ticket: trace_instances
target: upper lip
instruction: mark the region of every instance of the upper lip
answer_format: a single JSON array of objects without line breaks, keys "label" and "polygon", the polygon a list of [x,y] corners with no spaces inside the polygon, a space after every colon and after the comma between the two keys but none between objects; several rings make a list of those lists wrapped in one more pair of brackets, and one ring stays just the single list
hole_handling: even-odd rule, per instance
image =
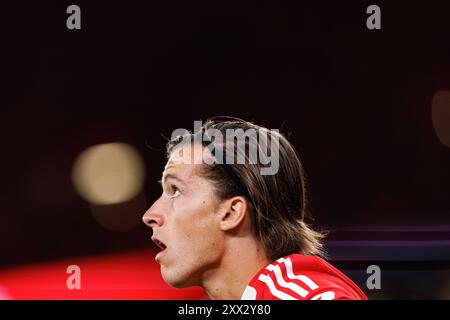
[{"label": "upper lip", "polygon": [[151,238],[154,243],[162,250],[165,250],[167,247],[158,237],[154,236],[151,237]]}]

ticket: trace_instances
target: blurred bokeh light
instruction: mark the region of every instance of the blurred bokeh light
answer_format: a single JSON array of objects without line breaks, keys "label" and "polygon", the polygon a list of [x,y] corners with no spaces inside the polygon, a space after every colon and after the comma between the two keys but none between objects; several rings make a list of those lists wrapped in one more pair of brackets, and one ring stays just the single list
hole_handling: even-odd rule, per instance
[{"label": "blurred bokeh light", "polygon": [[110,205],[125,202],[133,198],[142,190],[145,174],[145,168],[142,160],[138,152],[132,147],[123,143],[108,143],[90,147],[81,153],[77,158],[74,164],[72,174],[73,182],[78,192],[84,199],[93,204],[100,205]]},{"label": "blurred bokeh light", "polygon": [[450,147],[450,91],[445,91],[441,90],[436,92],[433,97],[432,102],[432,116],[433,126],[437,136],[441,143],[449,147]]}]

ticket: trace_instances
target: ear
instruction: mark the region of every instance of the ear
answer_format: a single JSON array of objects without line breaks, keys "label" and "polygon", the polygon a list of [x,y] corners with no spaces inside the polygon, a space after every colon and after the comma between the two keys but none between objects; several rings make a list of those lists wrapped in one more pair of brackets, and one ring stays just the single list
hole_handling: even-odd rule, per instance
[{"label": "ear", "polygon": [[237,196],[232,198],[225,201],[222,206],[222,212],[220,224],[221,231],[228,231],[233,229],[239,226],[243,222],[245,217],[248,212],[248,208],[247,201],[243,196]]}]

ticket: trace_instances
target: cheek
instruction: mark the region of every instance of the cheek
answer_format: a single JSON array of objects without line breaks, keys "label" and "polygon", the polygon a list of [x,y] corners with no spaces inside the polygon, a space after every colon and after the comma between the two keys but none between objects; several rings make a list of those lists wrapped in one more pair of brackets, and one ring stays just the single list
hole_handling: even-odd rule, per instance
[{"label": "cheek", "polygon": [[214,208],[206,199],[200,200],[194,202],[194,201],[184,206],[180,206],[179,211],[180,214],[174,223],[176,230],[176,232],[180,237],[178,241],[183,242],[186,246],[190,247],[191,251],[207,246],[211,246],[211,242],[215,242],[217,229]]}]

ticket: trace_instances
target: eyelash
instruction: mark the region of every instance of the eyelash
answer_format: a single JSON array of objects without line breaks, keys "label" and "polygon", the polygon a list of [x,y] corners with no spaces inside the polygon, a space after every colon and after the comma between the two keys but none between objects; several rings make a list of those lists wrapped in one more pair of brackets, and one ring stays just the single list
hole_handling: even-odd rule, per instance
[{"label": "eyelash", "polygon": [[180,189],[176,186],[172,184],[171,183],[170,187],[173,192],[169,197],[171,199],[173,199],[179,196],[181,193]]},{"label": "eyelash", "polygon": [[[172,194],[168,195],[170,196],[168,197],[172,199],[178,196],[180,193],[181,195],[181,190],[175,185],[173,184],[171,184],[169,185],[171,190],[173,191]],[[162,185],[162,180],[157,181]],[[176,193],[178,192],[179,194],[177,195]]]}]

